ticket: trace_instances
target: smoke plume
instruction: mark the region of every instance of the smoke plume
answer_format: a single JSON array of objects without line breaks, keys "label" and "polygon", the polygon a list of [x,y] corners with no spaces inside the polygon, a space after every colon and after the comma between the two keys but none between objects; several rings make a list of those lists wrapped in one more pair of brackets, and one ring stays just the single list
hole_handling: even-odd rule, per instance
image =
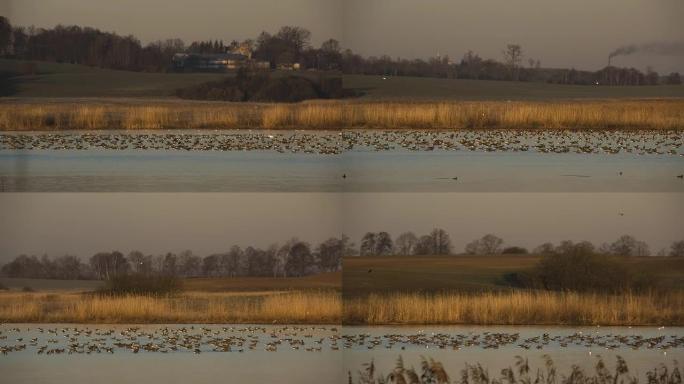
[{"label": "smoke plume", "polygon": [[625,56],[637,53],[642,53],[656,55],[684,55],[684,42],[655,42],[657,43],[639,44],[641,45],[634,44],[622,46],[613,51],[609,55],[609,59],[618,56]]}]

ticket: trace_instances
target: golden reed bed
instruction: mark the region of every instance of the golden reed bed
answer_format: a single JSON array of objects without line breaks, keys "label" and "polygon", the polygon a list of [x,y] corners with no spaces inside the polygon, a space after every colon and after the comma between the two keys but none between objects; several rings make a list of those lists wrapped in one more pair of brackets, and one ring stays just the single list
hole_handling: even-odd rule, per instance
[{"label": "golden reed bed", "polygon": [[0,294],[0,322],[49,322],[98,323],[273,323],[340,323],[341,299],[339,293],[332,291],[310,292],[260,293],[186,293],[170,297],[134,296],[111,297],[77,293],[4,293]]},{"label": "golden reed bed", "polygon": [[424,324],[519,324],[590,325],[684,325],[684,292],[675,292],[664,294],[627,294],[617,295],[519,291],[517,292],[487,293],[475,295],[449,293],[430,295],[410,293],[406,294],[372,295],[366,298],[345,300],[344,306],[344,322],[348,324]]},{"label": "golden reed bed", "polygon": [[684,293],[607,295],[524,291],[475,294],[444,294],[428,295],[419,293],[375,295],[363,298],[348,298],[343,301],[337,291],[307,291],[301,292],[267,293],[187,293],[172,297],[162,298],[143,296],[109,297],[72,293],[0,293],[0,322],[147,323],[256,323],[401,324],[548,324],[571,325],[684,325]]},{"label": "golden reed bed", "polygon": [[201,128],[224,129],[353,129],[357,128],[380,129],[469,129],[493,128],[512,129],[684,129],[684,100],[643,100],[636,101],[493,102],[367,102],[321,101],[293,104],[279,104],[171,102],[130,103],[89,101],[84,103],[61,102],[57,103],[35,103],[9,102],[0,104],[0,130],[20,130],[111,129],[194,129]]}]

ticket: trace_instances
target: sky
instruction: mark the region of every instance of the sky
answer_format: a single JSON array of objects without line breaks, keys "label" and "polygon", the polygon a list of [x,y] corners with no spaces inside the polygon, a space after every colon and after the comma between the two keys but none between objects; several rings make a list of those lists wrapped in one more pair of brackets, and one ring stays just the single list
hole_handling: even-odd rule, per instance
[{"label": "sky", "polygon": [[3,213],[0,217],[0,264],[20,254],[53,255],[74,254],[86,258],[97,252],[116,249],[127,253],[135,249],[151,255],[190,249],[200,255],[227,251],[231,245],[267,247],[274,243],[283,243],[294,236],[314,244],[345,232],[357,244],[366,231],[388,231],[393,237],[410,230],[421,236],[435,227],[445,228],[450,235],[456,252],[461,252],[467,243],[490,232],[504,239],[506,245],[517,245],[532,248],[544,242],[589,240],[597,244],[613,241],[623,234],[630,234],[649,243],[654,253],[682,238],[681,219],[684,215],[684,194],[678,193],[1,193],[0,200]]},{"label": "sky", "polygon": [[[621,46],[630,44],[679,43],[684,42],[684,1],[678,0],[354,0],[194,0],[190,3],[184,0],[3,0],[0,13],[8,15],[14,24],[51,27],[59,23],[95,26],[104,30],[136,35],[145,42],[171,37],[179,37],[186,41],[205,39],[222,39],[226,41],[255,37],[263,30],[274,31],[281,25],[299,25],[312,30],[314,46],[331,37],[341,40],[342,45],[366,56],[387,54],[393,57],[424,58],[440,54],[459,59],[469,48],[486,58],[500,59],[503,48],[510,42],[522,45],[525,59],[539,59],[544,67],[567,67],[595,70],[606,65],[608,54]],[[644,69],[649,65],[659,72],[684,71],[684,56],[681,51],[679,55],[637,54],[615,58],[613,64]]]}]

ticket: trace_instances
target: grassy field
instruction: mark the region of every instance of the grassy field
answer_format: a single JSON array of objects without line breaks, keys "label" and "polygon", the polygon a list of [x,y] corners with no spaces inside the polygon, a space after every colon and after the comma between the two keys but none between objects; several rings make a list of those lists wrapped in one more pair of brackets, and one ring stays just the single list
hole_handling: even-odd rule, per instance
[{"label": "grassy field", "polygon": [[69,280],[47,279],[14,278],[0,277],[0,284],[10,290],[15,291],[21,290],[27,288],[33,291],[50,292],[83,292],[95,290],[104,286],[104,282],[96,280]]},{"label": "grassy field", "polygon": [[679,85],[645,86],[600,86],[566,85],[539,83],[496,81],[456,79],[447,79],[412,77],[390,77],[385,80],[381,76],[345,75],[343,79],[344,88],[350,88],[362,93],[361,100],[419,100],[423,101],[436,100],[496,100],[531,101],[569,99],[609,99],[680,98],[684,97],[684,86]]},{"label": "grassy field", "polygon": [[[264,292],[306,290],[341,290],[342,272],[333,272],[301,277],[281,278],[254,277],[216,278],[187,278],[182,280],[182,288],[188,292]],[[103,287],[105,282],[98,280],[67,280],[14,278],[0,277],[0,284],[12,291],[19,291],[27,287],[36,292],[52,292],[56,293],[79,292],[91,292]]]},{"label": "grassy field", "polygon": [[[42,62],[35,62],[36,75],[23,75],[14,79],[18,91],[14,96],[25,97],[121,97],[144,98],[162,98],[173,97],[176,89],[219,79],[225,75],[217,74],[196,73],[190,74],[164,73],[152,73],[108,70],[79,65]],[[0,71],[16,72],[21,73],[23,64],[19,61],[4,59],[0,59]]]},{"label": "grassy field", "polygon": [[[345,298],[358,298],[373,294],[394,293],[423,293],[446,292],[472,293],[508,291],[512,290],[503,277],[507,274],[524,271],[533,267],[539,259],[537,255],[499,255],[493,256],[387,257],[345,257],[343,269],[343,294]],[[650,274],[665,288],[684,290],[684,259],[657,257],[624,258],[631,268]]]},{"label": "grassy field", "polygon": [[247,277],[225,278],[202,278],[184,279],[183,286],[186,291],[201,292],[229,292],[252,291],[278,291],[301,290],[341,290],[342,272],[333,272],[301,277],[282,278]]},{"label": "grassy field", "polygon": [[[385,80],[380,76],[344,75],[343,86],[362,93],[361,100],[470,100],[474,101],[491,100],[551,100],[555,99],[680,98],[684,97],[684,86],[643,86],[619,87],[578,86],[532,83],[407,77],[390,77]],[[109,97],[164,98],[173,97],[175,89],[219,79],[226,76],[222,74],[205,74],[151,73],[109,70],[78,65],[43,62],[35,62],[36,74],[15,78],[18,89],[16,97]],[[21,61],[0,59],[0,71],[22,73],[25,64]]]},{"label": "grassy field", "polygon": [[0,130],[127,129],[189,129],[202,128],[225,129],[432,129],[684,129],[684,100],[528,102],[374,102],[350,101],[321,101],[292,104],[217,103],[213,102],[147,101],[143,104],[139,101],[102,99],[52,99],[39,101],[13,98],[0,102]]}]

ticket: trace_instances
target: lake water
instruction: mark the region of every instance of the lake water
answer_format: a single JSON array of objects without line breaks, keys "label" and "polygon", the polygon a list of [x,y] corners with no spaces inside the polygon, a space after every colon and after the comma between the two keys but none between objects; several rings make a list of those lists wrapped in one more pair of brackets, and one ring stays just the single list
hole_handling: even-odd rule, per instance
[{"label": "lake water", "polygon": [[675,176],[684,174],[684,157],[671,155],[599,154],[461,151],[411,151],[400,149],[385,151],[357,149],[338,155],[295,153],[280,153],[268,150],[241,151],[107,150],[90,149],[86,150],[0,150],[0,190],[8,192],[43,191],[68,192],[90,191],[193,192],[277,192],[549,192],[684,192],[684,180]]},{"label": "lake water", "polygon": [[[497,327],[475,326],[370,327],[346,326],[162,325],[127,326],[117,325],[5,324],[0,326],[0,348],[25,344],[26,348],[0,355],[0,368],[4,383],[115,383],[124,382],[213,383],[217,382],[256,383],[346,383],[348,371],[355,377],[363,364],[374,360],[378,371],[388,374],[401,355],[407,367],[419,368],[421,356],[430,357],[443,363],[452,380],[457,378],[465,363],[482,363],[494,376],[503,368],[513,365],[516,354],[528,358],[533,372],[543,364],[542,355],[548,355],[555,363],[560,374],[566,373],[572,365],[577,365],[591,373],[600,355],[610,370],[614,368],[616,355],[625,358],[631,373],[644,379],[645,372],[663,364],[672,367],[672,360],[684,361],[684,327],[567,327],[549,326]],[[148,350],[152,344],[159,347],[157,351]],[[216,351],[229,345],[231,351]],[[53,352],[64,348],[64,353]]]},{"label": "lake water", "polygon": [[556,192],[684,192],[684,179],[676,177],[684,173],[684,137],[680,131],[513,131],[509,130],[477,131],[242,131],[161,130],[136,132],[118,131],[77,131],[0,133],[0,191],[68,191],[259,192]]}]

